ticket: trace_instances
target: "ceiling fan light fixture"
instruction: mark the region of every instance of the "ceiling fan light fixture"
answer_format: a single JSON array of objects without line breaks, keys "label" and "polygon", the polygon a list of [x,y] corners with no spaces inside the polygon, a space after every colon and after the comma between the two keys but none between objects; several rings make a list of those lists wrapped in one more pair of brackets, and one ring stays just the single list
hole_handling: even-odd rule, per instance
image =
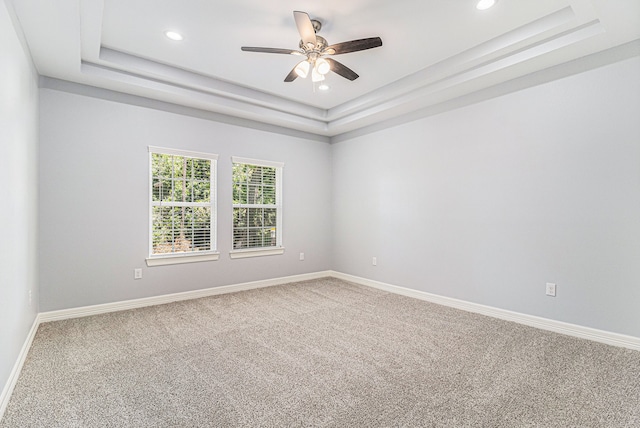
[{"label": "ceiling fan light fixture", "polygon": [[302,60],[295,68],[295,72],[298,76],[302,78],[306,78],[308,74],[310,67],[310,63],[306,60]]},{"label": "ceiling fan light fixture", "polygon": [[166,37],[174,41],[181,41],[185,38],[181,34],[175,31],[169,30],[168,30],[164,33]]},{"label": "ceiling fan light fixture", "polygon": [[330,70],[330,66],[328,62],[323,58],[319,58],[316,62],[315,67],[318,73],[322,75],[326,75]]},{"label": "ceiling fan light fixture", "polygon": [[497,0],[479,0],[476,6],[477,9],[480,10],[485,10],[490,8],[495,5],[496,1]]}]

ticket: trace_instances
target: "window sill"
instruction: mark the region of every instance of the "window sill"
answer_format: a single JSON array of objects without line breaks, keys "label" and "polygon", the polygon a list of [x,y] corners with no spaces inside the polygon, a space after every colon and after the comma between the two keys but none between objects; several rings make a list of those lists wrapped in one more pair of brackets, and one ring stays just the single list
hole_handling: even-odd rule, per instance
[{"label": "window sill", "polygon": [[197,262],[214,261],[219,259],[219,253],[209,253],[205,254],[174,255],[167,256],[151,257],[146,259],[147,267],[170,265],[175,264],[192,263]]},{"label": "window sill", "polygon": [[229,254],[231,259],[235,259],[244,258],[266,256],[275,255],[279,255],[284,253],[284,247],[277,247],[275,248],[266,248],[252,249],[232,250]]}]

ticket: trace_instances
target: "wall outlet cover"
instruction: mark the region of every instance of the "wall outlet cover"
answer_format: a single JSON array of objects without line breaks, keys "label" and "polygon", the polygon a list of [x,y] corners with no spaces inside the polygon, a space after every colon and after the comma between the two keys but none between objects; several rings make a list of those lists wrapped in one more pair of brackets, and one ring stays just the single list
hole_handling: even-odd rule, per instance
[{"label": "wall outlet cover", "polygon": [[556,284],[554,283],[546,283],[546,295],[549,296],[555,297],[556,295]]}]

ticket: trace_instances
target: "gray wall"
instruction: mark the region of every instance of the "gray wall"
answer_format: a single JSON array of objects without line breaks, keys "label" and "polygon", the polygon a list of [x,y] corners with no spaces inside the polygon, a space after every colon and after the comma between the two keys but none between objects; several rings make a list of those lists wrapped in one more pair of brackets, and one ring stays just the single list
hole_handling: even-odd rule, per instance
[{"label": "gray wall", "polygon": [[[635,58],[488,101],[333,145],[333,268],[338,271],[397,285],[519,312],[640,337],[640,78],[640,58]],[[545,297],[545,282],[557,282],[557,298]],[[379,265],[371,266],[374,255]]]},{"label": "gray wall", "polygon": [[[49,89],[40,89],[40,192],[39,207],[40,241],[40,310],[47,311],[138,298],[326,270],[330,268],[331,147],[328,143],[245,128],[167,112]],[[218,248],[221,254],[218,261],[146,268],[145,258],[148,254],[148,145],[218,153]],[[283,233],[284,255],[231,260],[227,252],[231,249],[231,155],[284,162],[283,196],[284,200]],[[143,280],[133,280],[133,269],[143,267]],[[299,261],[299,252],[305,252],[305,261]]]},{"label": "gray wall", "polygon": [[[35,318],[37,311],[37,206],[37,140],[38,136],[37,107],[38,99],[37,74],[15,31],[11,16],[4,1],[0,1],[0,204],[0,303],[0,391],[7,385],[8,378]],[[29,302],[29,290],[33,293],[32,302]]]}]

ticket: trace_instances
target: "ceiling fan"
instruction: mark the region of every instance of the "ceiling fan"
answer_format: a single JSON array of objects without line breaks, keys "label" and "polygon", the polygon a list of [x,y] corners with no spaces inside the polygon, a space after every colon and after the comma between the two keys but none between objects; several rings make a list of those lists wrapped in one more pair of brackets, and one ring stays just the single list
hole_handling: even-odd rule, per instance
[{"label": "ceiling fan", "polygon": [[297,77],[306,78],[310,70],[312,82],[319,82],[325,79],[325,75],[330,71],[352,81],[360,77],[355,72],[336,60],[326,57],[330,55],[336,55],[354,52],[382,46],[382,41],[380,37],[375,37],[355,40],[329,45],[326,39],[316,34],[321,28],[321,22],[317,20],[311,20],[306,12],[294,11],[293,13],[297,28],[300,35],[299,50],[261,47],[241,47],[242,51],[297,55],[307,57],[297,64],[285,78],[284,82],[293,82]]}]

